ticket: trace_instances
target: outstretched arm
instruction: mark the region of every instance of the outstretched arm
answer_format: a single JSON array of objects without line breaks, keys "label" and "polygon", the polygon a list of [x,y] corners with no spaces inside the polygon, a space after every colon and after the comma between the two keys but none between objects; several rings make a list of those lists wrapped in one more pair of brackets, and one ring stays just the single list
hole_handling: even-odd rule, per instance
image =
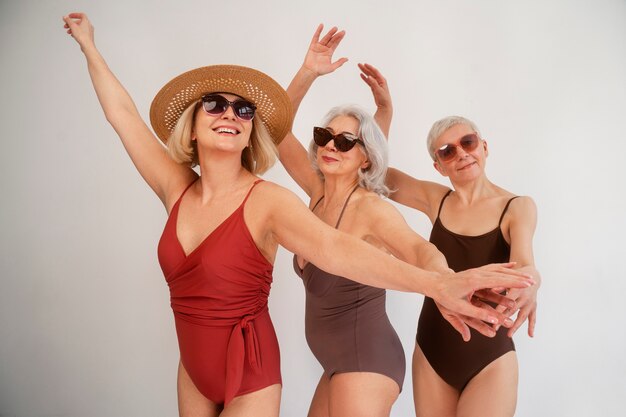
[{"label": "outstretched arm", "polygon": [[[397,258],[423,269],[444,274],[455,274],[447,265],[445,257],[434,245],[427,241],[410,228],[398,210],[392,205],[379,198],[371,198],[362,208],[363,215],[371,219],[372,231],[375,236],[380,239],[385,248]],[[470,327],[488,337],[493,337],[495,333],[493,327],[475,318],[458,314],[437,302],[437,306],[445,319],[457,330],[465,341],[470,340],[471,336]],[[501,296],[489,290],[475,292],[473,301],[476,305],[480,303],[486,310],[494,312],[493,307],[483,303],[480,299],[499,303],[509,308],[515,308],[515,303],[511,300]]]},{"label": "outstretched arm", "polygon": [[[533,338],[536,321],[537,299],[537,292],[541,283],[541,277],[535,266],[532,244],[537,218],[536,205],[530,197],[520,197],[512,202],[508,212],[511,217],[509,231],[511,244],[510,261],[515,261],[518,269],[532,276],[536,284],[524,289],[513,289],[509,290],[508,296],[516,301],[519,309],[516,319],[508,334],[511,337],[527,319],[528,321],[528,335]],[[507,310],[505,314],[511,312]]]},{"label": "outstretched arm", "polygon": [[189,168],[175,162],[167,155],[166,150],[144,122],[130,96],[109,68],[104,59],[95,46],[93,27],[85,14],[81,13],[72,13],[63,17],[67,31],[78,43],[87,60],[88,69],[94,88],[107,120],[113,127],[121,139],[124,146],[135,166],[144,179],[165,205],[168,211],[174,200],[186,185],[190,183],[196,176],[195,172]]},{"label": "outstretched arm", "polygon": [[392,101],[389,90],[387,81],[376,67],[366,63],[364,64],[358,64],[358,66],[361,71],[360,78],[370,87],[377,109],[374,115],[374,118],[386,137],[389,138],[389,134],[393,113]]},{"label": "outstretched arm", "polygon": [[473,305],[470,301],[473,294],[480,289],[498,287],[524,288],[534,283],[525,274],[511,269],[512,264],[494,264],[454,274],[441,274],[420,269],[392,257],[360,239],[337,230],[327,225],[310,212],[294,194],[278,186],[268,184],[268,191],[266,211],[267,225],[275,241],[292,252],[299,254],[329,273],[345,277],[370,286],[421,293],[430,296],[446,307],[458,313],[492,323],[504,322],[506,316]]},{"label": "outstretched arm", "polygon": [[[333,62],[333,53],[345,35],[344,31],[338,31],[336,26],[329,30],[327,34],[320,38],[324,25],[319,25],[312,38],[303,63],[286,90],[291,100],[296,114],[302,100],[317,77],[334,71],[346,62],[348,58],[342,58]],[[323,185],[322,180],[313,169],[309,160],[307,151],[293,133],[289,132],[279,146],[279,156],[281,162],[289,174],[310,197],[320,193]]]}]

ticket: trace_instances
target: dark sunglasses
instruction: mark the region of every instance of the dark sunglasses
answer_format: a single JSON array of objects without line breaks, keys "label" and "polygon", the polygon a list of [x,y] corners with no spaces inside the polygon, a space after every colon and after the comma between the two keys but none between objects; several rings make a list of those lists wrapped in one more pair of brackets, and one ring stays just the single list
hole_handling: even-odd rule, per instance
[{"label": "dark sunglasses", "polygon": [[229,106],[232,107],[234,114],[241,120],[249,121],[253,119],[255,115],[256,107],[255,105],[248,101],[243,99],[236,100],[232,102],[220,95],[214,94],[210,94],[202,97],[202,105],[206,113],[215,116],[221,115],[227,110]]},{"label": "dark sunglasses", "polygon": [[329,131],[328,129],[320,127],[313,127],[313,136],[315,144],[321,147],[326,146],[327,143],[333,140],[335,148],[340,152],[346,152],[350,150],[358,143],[364,145],[363,141],[357,137],[347,133],[341,133],[336,135]]},{"label": "dark sunglasses", "polygon": [[475,150],[478,146],[480,142],[480,139],[477,134],[474,133],[463,136],[460,140],[458,145],[451,144],[447,144],[441,147],[435,151],[435,153],[441,162],[447,162],[453,160],[457,156],[458,152],[457,148],[460,147],[466,152],[470,152]]}]

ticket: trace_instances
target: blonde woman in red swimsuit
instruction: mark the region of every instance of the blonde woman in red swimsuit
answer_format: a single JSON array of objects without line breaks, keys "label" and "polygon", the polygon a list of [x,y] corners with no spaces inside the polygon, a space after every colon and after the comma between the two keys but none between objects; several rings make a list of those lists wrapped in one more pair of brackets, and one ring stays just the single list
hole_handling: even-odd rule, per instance
[{"label": "blonde woman in red swimsuit", "polygon": [[[533,280],[502,263],[457,274],[428,272],[393,259],[360,240],[335,230],[316,218],[294,194],[274,184],[261,181],[256,175],[270,167],[276,154],[275,147],[288,131],[293,116],[286,92],[268,76],[250,68],[234,66],[208,66],[183,73],[166,84],[156,96],[151,106],[151,120],[156,136],[142,120],[131,98],[110,70],[94,44],[92,25],[83,13],[73,13],[63,18],[67,30],[78,43],[85,56],[93,85],[106,117],[116,131],[138,171],[162,202],[169,215],[159,246],[159,258],[170,292],[181,356],[178,375],[179,412],[181,416],[279,416],[281,383],[278,345],[267,307],[273,264],[279,244],[304,256],[329,272],[372,285],[428,294],[452,310],[494,323],[506,320],[502,314],[472,305],[468,300],[477,289],[496,287],[527,287]],[[198,164],[201,177],[189,167]],[[168,148],[163,147],[159,140],[168,143]]]}]

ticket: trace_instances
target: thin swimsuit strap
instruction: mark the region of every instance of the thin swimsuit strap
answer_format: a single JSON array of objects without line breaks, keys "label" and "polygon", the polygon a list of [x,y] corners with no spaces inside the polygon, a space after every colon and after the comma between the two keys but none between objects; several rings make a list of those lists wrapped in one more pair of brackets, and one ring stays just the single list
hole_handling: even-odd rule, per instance
[{"label": "thin swimsuit strap", "polygon": [[508,200],[508,201],[504,208],[499,220],[498,226],[499,228],[505,215],[508,209],[511,202],[515,199],[519,197],[520,196],[515,196]]},{"label": "thin swimsuit strap", "polygon": [[[335,226],[335,229],[337,229],[342,219],[344,212],[351,197],[354,192],[358,189],[358,185],[353,188],[353,189],[348,196],[345,201],[339,216]],[[315,209],[324,198],[326,196],[322,196],[315,204],[311,209],[312,213]]]},{"label": "thin swimsuit strap", "polygon": [[256,179],[248,191],[245,197],[240,206],[243,207],[245,204],[255,186],[259,183],[265,180],[261,179]]},{"label": "thin swimsuit strap", "polygon": [[437,216],[437,219],[439,219],[441,211],[442,211],[443,206],[444,202],[448,196],[452,193],[453,190],[451,188],[444,196],[441,201],[440,204]]},{"label": "thin swimsuit strap", "polygon": [[358,185],[354,187],[354,188],[350,193],[346,199],[343,206],[336,224],[335,227],[336,230],[338,228],[341,221],[346,208],[349,201],[354,192],[357,190],[358,186]]},{"label": "thin swimsuit strap", "polygon": [[[499,220],[498,227],[499,229],[501,225],[501,224],[506,213],[509,207],[509,206],[513,200],[519,197],[520,196],[514,196],[508,200],[503,210]],[[444,202],[449,195],[450,195],[453,190],[449,190],[444,196],[441,201],[438,212],[437,219],[441,218],[440,217],[440,214],[443,207]]]}]

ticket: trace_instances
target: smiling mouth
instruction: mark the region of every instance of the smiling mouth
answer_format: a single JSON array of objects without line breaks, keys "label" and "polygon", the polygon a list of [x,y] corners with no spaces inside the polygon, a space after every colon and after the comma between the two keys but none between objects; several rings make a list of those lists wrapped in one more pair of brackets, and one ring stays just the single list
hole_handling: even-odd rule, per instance
[{"label": "smiling mouth", "polygon": [[233,128],[219,127],[213,130],[218,134],[235,135],[236,135],[240,133],[240,131],[236,129]]},{"label": "smiling mouth", "polygon": [[475,162],[473,162],[469,164],[464,166],[463,167],[458,169],[459,171],[468,169],[470,167],[477,163]]},{"label": "smiling mouth", "polygon": [[322,160],[326,162],[337,162],[337,159],[331,158],[332,157],[322,156]]}]

